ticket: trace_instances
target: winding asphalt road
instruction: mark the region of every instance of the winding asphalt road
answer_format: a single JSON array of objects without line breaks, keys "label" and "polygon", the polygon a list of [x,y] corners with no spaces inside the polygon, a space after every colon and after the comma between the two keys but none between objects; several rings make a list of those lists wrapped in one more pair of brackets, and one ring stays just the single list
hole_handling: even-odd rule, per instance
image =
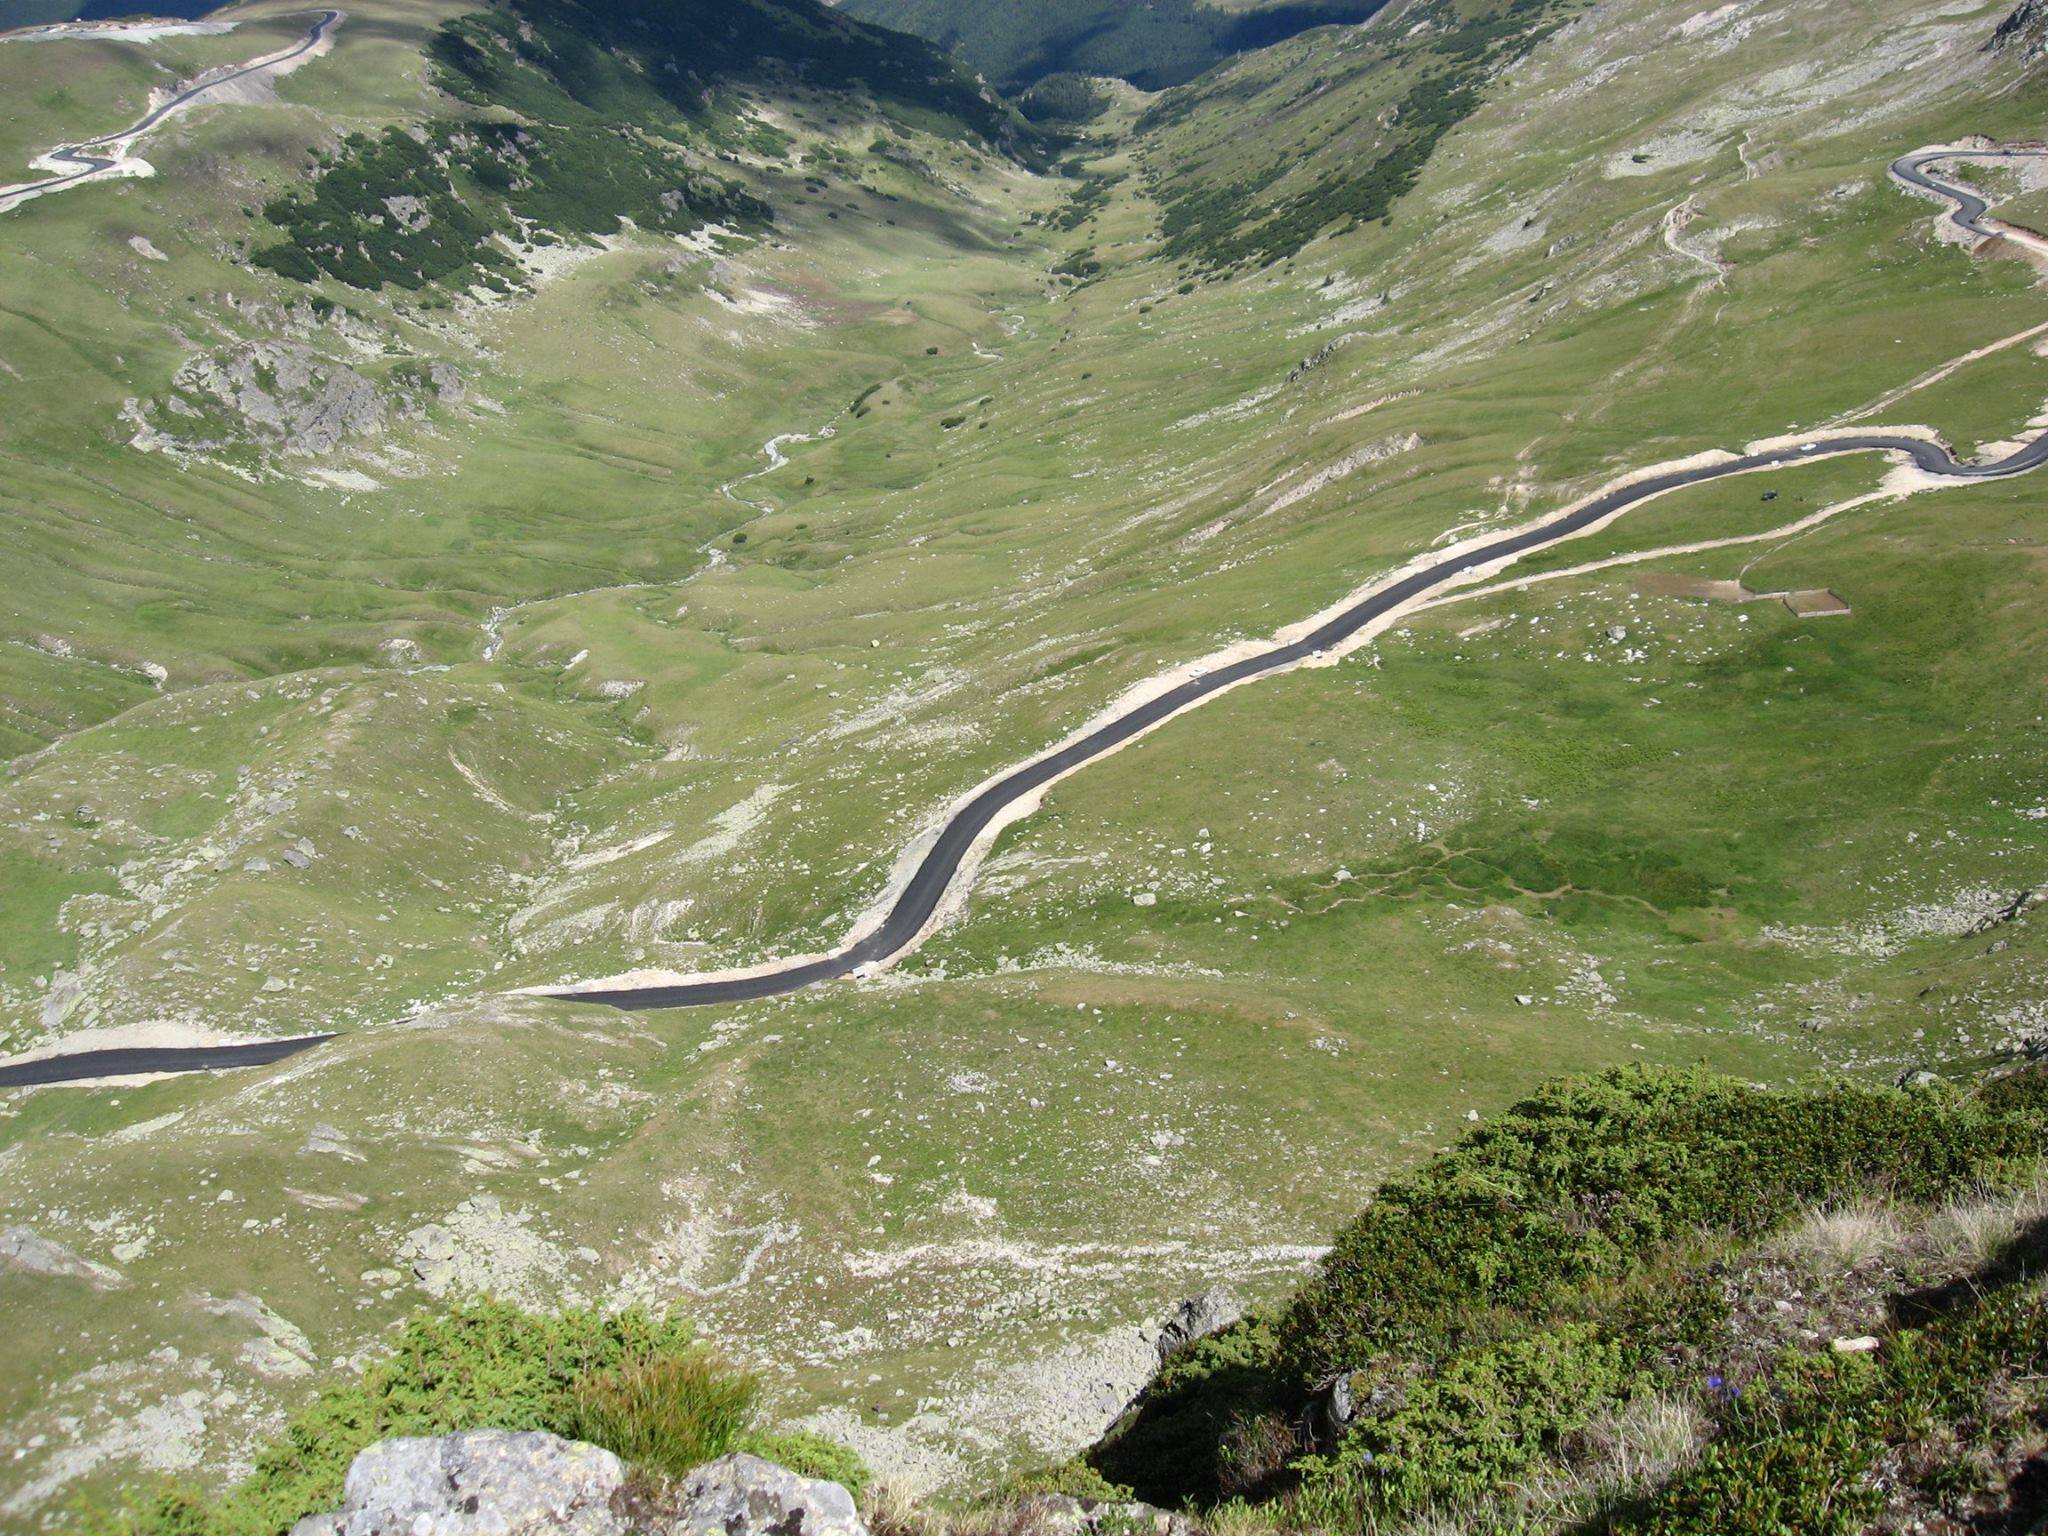
[{"label": "winding asphalt road", "polygon": [[210,1047],[153,1048],[119,1048],[62,1054],[0,1067],[0,1088],[29,1086],[150,1074],[171,1074],[247,1066],[268,1065],[335,1037],[329,1034]]},{"label": "winding asphalt road", "polygon": [[1932,175],[1928,168],[1943,161],[1962,158],[1977,159],[2018,160],[2048,155],[2048,150],[2037,148],[1966,150],[1932,149],[1902,157],[1891,165],[1891,171],[1898,179],[1953,204],[1951,222],[1959,228],[1979,237],[1995,237],[2003,232],[1996,224],[1986,222],[1989,206],[1984,198],[1967,188],[1944,181]]},{"label": "winding asphalt road", "polygon": [[[975,840],[1005,809],[1070,770],[1103,756],[1158,724],[1246,680],[1286,669],[1338,645],[1370,623],[1468,570],[1552,544],[1641,502],[1683,487],[1807,460],[1864,452],[1899,454],[1933,476],[1985,481],[2024,474],[2048,462],[2048,433],[1995,464],[1962,464],[1937,445],[1911,436],[1874,433],[1822,439],[1651,477],[1606,494],[1553,520],[1451,556],[1366,596],[1306,636],[1193,679],[1110,720],[1091,733],[1004,776],[955,812],[875,931],[829,955],[745,976],[656,985],[552,992],[551,997],[639,1010],[727,1003],[783,994],[891,959],[911,947],[939,907]],[[1891,168],[1902,181],[1952,203],[1951,221],[1975,237],[2001,233],[1985,221],[1989,206],[1981,196],[1937,178],[1929,167],[1955,158],[2021,158],[2048,150],[1953,151],[1933,149],[1900,158]]]},{"label": "winding asphalt road", "polygon": [[304,40],[290,50],[250,62],[222,76],[192,86],[168,99],[127,129],[49,151],[45,158],[81,168],[40,181],[1,188],[0,192],[11,194],[25,192],[39,196],[112,169],[118,161],[89,153],[94,149],[142,136],[180,108],[219,87],[301,57],[319,45],[328,28],[340,20],[341,12],[329,9],[321,13]]},{"label": "winding asphalt road", "polygon": [[[896,957],[914,945],[960,872],[973,843],[1003,811],[1063,774],[1103,756],[1142,733],[1240,683],[1294,666],[1340,644],[1363,627],[1465,572],[1549,545],[1662,493],[1735,475],[1851,453],[1890,453],[1939,478],[1994,481],[2025,474],[2048,462],[2048,433],[1998,462],[1960,463],[1938,445],[1910,435],[1874,433],[1822,438],[1650,477],[1617,489],[1544,523],[1452,555],[1370,593],[1302,638],[1216,669],[1117,715],[1091,733],[1018,768],[983,790],[953,814],[875,931],[824,957],[766,969],[754,975],[659,985],[552,992],[551,997],[637,1011],[728,1003],[789,993]],[[268,1063],[332,1037],[316,1036],[294,1040],[188,1050],[92,1052],[0,1067],[0,1086],[84,1080],[128,1073],[188,1071]],[[1934,176],[1931,167],[1946,159],[2048,156],[2048,150],[1924,151],[1901,158],[1890,168],[1901,181],[1952,204],[1951,221],[1975,237],[1998,235],[1983,197]]]}]

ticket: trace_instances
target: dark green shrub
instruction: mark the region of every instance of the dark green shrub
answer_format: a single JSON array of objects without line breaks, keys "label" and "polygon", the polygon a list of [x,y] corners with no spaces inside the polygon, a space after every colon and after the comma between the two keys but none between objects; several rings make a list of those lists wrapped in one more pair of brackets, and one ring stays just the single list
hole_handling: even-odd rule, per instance
[{"label": "dark green shrub", "polygon": [[1110,104],[1110,96],[1086,76],[1072,73],[1057,73],[1040,78],[1018,97],[1018,106],[1025,117],[1035,123],[1084,124],[1097,119]]},{"label": "dark green shrub", "polygon": [[1653,1536],[1710,1536],[1723,1532],[1797,1533],[1801,1536],[1850,1536],[1865,1529],[1883,1507],[1883,1494],[1864,1480],[1883,1445],[1867,1437],[1852,1416],[1782,1426],[1764,1437],[1709,1445],[1697,1467],[1657,1498],[1649,1510],[1621,1529]]},{"label": "dark green shrub", "polygon": [[1702,1073],[1621,1071],[1548,1085],[1408,1178],[1390,1182],[1338,1238],[1319,1275],[1302,1289],[1278,1324],[1278,1347],[1284,1371],[1303,1389],[1392,1349],[1423,1353],[1456,1334],[1462,1319],[1494,1307],[1531,1307],[1595,1278],[1619,1276],[1655,1246],[1701,1228],[1760,1233],[1808,1203],[1883,1190],[1911,1202],[1938,1199],[1963,1188],[2001,1158],[2032,1153],[2043,1144],[2039,1087],[2006,1086],[1973,1098],[1950,1092],[1911,1093],[1838,1083],[1809,1094],[1770,1094]]},{"label": "dark green shrub", "polygon": [[101,1529],[145,1536],[271,1536],[288,1531],[299,1518],[339,1506],[347,1466],[361,1449],[383,1438],[445,1434],[474,1427],[576,1433],[579,1383],[585,1376],[697,1355],[690,1323],[635,1308],[609,1315],[583,1308],[544,1318],[500,1302],[478,1301],[438,1314],[420,1314],[404,1325],[389,1356],[372,1364],[357,1379],[330,1384],[289,1419],[280,1437],[258,1452],[249,1475],[212,1498],[182,1488],[101,1523]]},{"label": "dark green shrub", "polygon": [[[1880,1355],[1786,1354],[1775,1372],[1724,1403],[1716,1438],[1693,1468],[1608,1523],[1626,1536],[1703,1536],[1727,1530],[1784,1531],[1839,1536],[1866,1529],[1900,1495],[1942,1512],[1951,1529],[2019,1529],[2037,1495],[2020,1491],[2025,1472],[2007,1482],[2010,1470],[2037,1454],[2048,1408],[2039,1386],[2048,1370],[2048,1303],[2037,1286],[2048,1235],[2038,1223],[2006,1254],[1957,1289],[1952,1308],[1923,1327],[1891,1333]],[[2016,1496],[2015,1506],[1988,1521],[1977,1518]]]},{"label": "dark green shrub", "polygon": [[321,273],[362,289],[482,282],[503,291],[516,268],[495,240],[541,224],[575,236],[614,234],[625,217],[644,228],[682,235],[713,219],[758,226],[771,216],[767,206],[737,186],[681,164],[667,144],[639,135],[583,123],[522,125],[439,120],[425,126],[422,140],[394,126],[380,138],[356,134],[311,189],[271,201],[264,213],[288,238],[253,255],[252,260],[297,280],[310,282]]},{"label": "dark green shrub", "polygon": [[1401,1386],[1398,1406],[1355,1423],[1329,1456],[1305,1459],[1300,1466],[1310,1476],[1351,1484],[1369,1507],[1396,1512],[1484,1498],[1522,1474],[1598,1411],[1628,1396],[1641,1374],[1631,1352],[1602,1330],[1583,1324],[1569,1324],[1461,1354]]}]

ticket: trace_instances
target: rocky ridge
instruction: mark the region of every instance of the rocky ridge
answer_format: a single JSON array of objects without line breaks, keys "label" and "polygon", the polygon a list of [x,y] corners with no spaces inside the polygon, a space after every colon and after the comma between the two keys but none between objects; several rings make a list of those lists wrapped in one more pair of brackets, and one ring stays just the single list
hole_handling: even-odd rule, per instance
[{"label": "rocky ridge", "polygon": [[432,1438],[399,1438],[376,1443],[358,1455],[348,1473],[343,1508],[298,1521],[292,1536],[377,1536],[394,1531],[419,1536],[544,1536],[626,1536],[629,1531],[683,1536],[868,1536],[850,1495],[840,1484],[800,1476],[758,1457],[737,1452],[708,1464],[672,1486],[661,1489],[634,1477],[611,1451],[545,1433],[483,1430]]}]

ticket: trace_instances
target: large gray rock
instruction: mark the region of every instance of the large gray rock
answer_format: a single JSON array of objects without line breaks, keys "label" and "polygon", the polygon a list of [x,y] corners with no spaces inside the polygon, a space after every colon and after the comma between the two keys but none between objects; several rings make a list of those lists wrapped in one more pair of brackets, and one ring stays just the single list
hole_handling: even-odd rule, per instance
[{"label": "large gray rock", "polygon": [[668,1536],[868,1536],[850,1493],[837,1483],[806,1478],[756,1456],[736,1452],[697,1469],[684,1479],[676,1494],[678,1509],[667,1527]]},{"label": "large gray rock", "polygon": [[1243,1318],[1243,1308],[1238,1299],[1224,1287],[1214,1286],[1200,1294],[1183,1300],[1172,1309],[1162,1323],[1156,1342],[1157,1355],[1161,1364],[1188,1345],[1228,1328]]},{"label": "large gray rock", "polygon": [[355,1458],[346,1479],[343,1508],[299,1521],[291,1536],[623,1536],[628,1524],[611,1506],[625,1479],[624,1467],[610,1451],[543,1433],[484,1430],[433,1438],[393,1438],[368,1447]]}]

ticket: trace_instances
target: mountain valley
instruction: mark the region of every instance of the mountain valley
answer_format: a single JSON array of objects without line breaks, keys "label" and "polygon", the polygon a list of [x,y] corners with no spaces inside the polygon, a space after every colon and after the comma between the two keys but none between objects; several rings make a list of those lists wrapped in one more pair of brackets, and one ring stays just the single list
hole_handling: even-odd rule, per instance
[{"label": "mountain valley", "polygon": [[[1974,1084],[2041,1054],[2048,983],[2041,476],[1958,479],[1827,441],[1885,433],[1990,464],[2048,425],[2045,16],[2009,0],[1405,0],[1223,36],[1205,6],[1123,59],[972,39],[1023,11],[878,0],[343,0],[333,15],[256,0],[190,22],[75,26],[1,15],[0,172],[0,560],[0,1082],[76,1054],[315,1043],[261,1065],[0,1089],[0,1526],[62,1530],[140,1486],[241,1476],[318,1385],[361,1373],[420,1306],[676,1307],[759,1384],[772,1423],[849,1446],[882,1481],[939,1499],[1087,1453],[1153,1378],[1168,1309],[1216,1286],[1263,1317],[1298,1292],[1376,1190],[1466,1157],[1551,1077],[1701,1068],[1753,1086]],[[1396,578],[1566,512],[1642,475],[1778,443],[1804,462],[1684,486],[1431,590],[1040,785],[976,841],[916,937],[848,975],[773,997],[629,1010],[571,998],[779,968],[869,932],[976,790],[1149,700],[1287,644]],[[1982,239],[1890,168],[1938,146],[1930,171],[1992,205]],[[65,187],[34,187],[62,145],[108,163]],[[1099,5],[1024,17],[1088,32]]]}]

